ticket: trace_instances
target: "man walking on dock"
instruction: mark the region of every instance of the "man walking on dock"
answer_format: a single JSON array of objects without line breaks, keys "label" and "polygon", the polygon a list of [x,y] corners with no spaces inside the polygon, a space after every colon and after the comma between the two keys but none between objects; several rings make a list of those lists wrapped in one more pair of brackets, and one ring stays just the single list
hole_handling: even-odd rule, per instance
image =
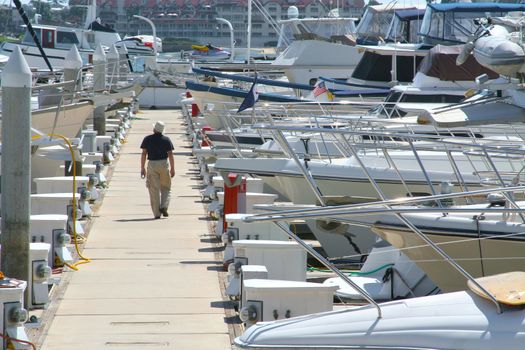
[{"label": "man walking on dock", "polygon": [[[174,148],[170,138],[163,134],[165,126],[162,121],[157,121],[154,125],[153,134],[146,136],[143,140],[141,146],[142,151],[141,160],[141,177],[146,179],[146,186],[149,190],[150,202],[155,219],[159,219],[161,215],[168,217],[168,209],[171,191],[171,179],[175,174],[173,153],[172,152]],[[147,172],[145,167],[146,157],[148,160]],[[169,160],[169,169],[168,166],[168,158]]]}]

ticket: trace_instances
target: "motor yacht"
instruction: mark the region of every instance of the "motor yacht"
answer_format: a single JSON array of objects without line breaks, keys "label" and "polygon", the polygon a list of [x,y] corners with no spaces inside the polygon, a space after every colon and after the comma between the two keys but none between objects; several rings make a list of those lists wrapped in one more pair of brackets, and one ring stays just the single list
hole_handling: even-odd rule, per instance
[{"label": "motor yacht", "polygon": [[[67,54],[73,45],[77,46],[79,52],[84,64],[88,64],[93,63],[93,54],[96,47],[100,44],[107,48],[114,44],[118,47],[125,46],[129,55],[152,56],[154,51],[151,46],[146,44],[140,40],[123,40],[118,33],[114,30],[101,24],[96,17],[96,1],[93,1],[91,5],[87,6],[86,21],[83,28],[51,25],[47,25],[36,23],[31,25],[52,67],[57,68],[62,68],[64,64]],[[49,69],[39,49],[35,43],[31,34],[26,30],[25,34],[20,42],[3,42],[0,47],[0,54],[8,56],[11,54],[16,46],[20,47],[29,66],[40,69]]]}]

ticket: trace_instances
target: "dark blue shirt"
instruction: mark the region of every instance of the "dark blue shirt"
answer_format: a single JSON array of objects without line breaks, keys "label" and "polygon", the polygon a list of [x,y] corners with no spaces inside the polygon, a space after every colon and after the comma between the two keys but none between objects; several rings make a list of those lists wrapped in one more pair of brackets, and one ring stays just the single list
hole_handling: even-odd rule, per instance
[{"label": "dark blue shirt", "polygon": [[154,133],[145,137],[142,142],[141,149],[146,149],[148,157],[148,160],[162,160],[168,158],[168,152],[174,150],[173,145],[169,137],[165,136],[161,134]]}]

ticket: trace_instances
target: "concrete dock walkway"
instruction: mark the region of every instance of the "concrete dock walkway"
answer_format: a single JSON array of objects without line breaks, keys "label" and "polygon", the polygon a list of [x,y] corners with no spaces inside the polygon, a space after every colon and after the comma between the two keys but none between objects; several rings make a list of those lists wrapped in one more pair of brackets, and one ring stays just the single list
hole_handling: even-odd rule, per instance
[{"label": "concrete dock walkway", "polygon": [[[79,271],[73,272],[65,292],[54,302],[57,307],[41,348],[46,350],[140,349],[214,350],[231,349],[217,272],[221,266],[216,260],[197,186],[197,181],[193,178],[191,156],[179,111],[144,111],[138,114],[115,167],[111,181],[90,232],[83,254],[93,262],[79,266]],[[172,187],[172,198],[168,218],[153,220],[145,181],[140,178],[140,144],[143,137],[150,133],[155,120],[163,120],[166,124],[166,133],[173,141],[175,148],[176,175]]]}]

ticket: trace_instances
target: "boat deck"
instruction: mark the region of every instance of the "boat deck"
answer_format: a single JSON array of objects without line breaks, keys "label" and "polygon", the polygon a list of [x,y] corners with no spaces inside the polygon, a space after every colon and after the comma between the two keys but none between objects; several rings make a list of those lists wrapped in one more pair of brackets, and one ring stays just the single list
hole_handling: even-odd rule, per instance
[{"label": "boat deck", "polygon": [[[93,222],[83,254],[92,261],[79,267],[79,271],[66,273],[63,280],[62,292],[58,292],[45,315],[51,313],[49,324],[42,332],[39,349],[48,350],[74,349],[79,350],[112,348],[117,349],[187,349],[212,350],[231,349],[230,337],[222,299],[218,272],[223,265],[216,257],[217,248],[213,244],[200,195],[191,157],[191,149],[184,133],[180,111],[156,110],[139,113],[115,163],[112,177],[103,202]],[[166,122],[166,135],[170,136],[175,147],[176,176],[173,180],[170,217],[153,220],[145,181],[140,178],[140,145],[142,138],[151,132],[152,124],[158,119]]]}]

